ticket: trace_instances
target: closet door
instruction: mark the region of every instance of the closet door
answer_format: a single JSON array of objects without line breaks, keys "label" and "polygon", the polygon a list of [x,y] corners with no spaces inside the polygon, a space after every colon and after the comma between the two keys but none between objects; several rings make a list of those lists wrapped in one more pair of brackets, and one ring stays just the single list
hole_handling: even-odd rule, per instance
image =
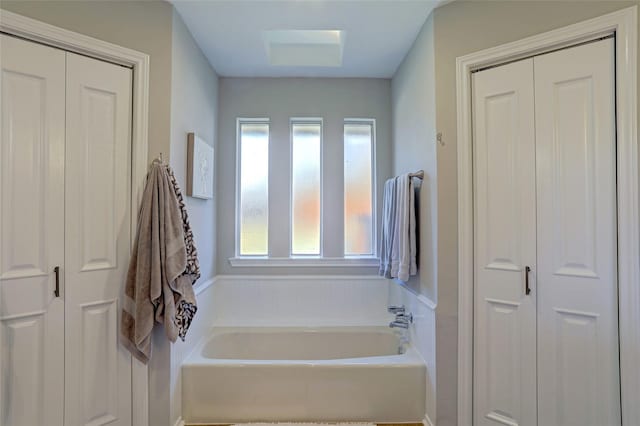
[{"label": "closet door", "polygon": [[132,76],[130,69],[81,56],[67,53],[67,105],[66,112],[67,134],[66,157],[66,277],[67,289],[65,335],[67,371],[65,385],[65,424],[69,426],[92,425],[127,426],[131,424],[131,358],[128,352],[119,345],[119,297],[124,284],[130,251],[130,176]]},{"label": "closet door", "polygon": [[531,292],[526,291],[526,266],[535,270],[535,141],[534,126],[533,61],[528,59],[499,67],[478,72],[473,75],[474,163],[474,251],[475,255],[474,324],[474,425],[511,425],[536,426],[536,292],[533,273],[529,273]]},{"label": "closet door", "polygon": [[0,34],[1,87],[0,207],[0,424],[6,426],[62,426],[64,386],[64,289],[60,288],[60,298],[54,294],[56,281],[53,267],[64,265],[64,243],[65,55],[62,51]]},{"label": "closet door", "polygon": [[540,56],[535,58],[536,136],[538,243],[538,316],[539,424],[559,426],[577,425],[620,425],[620,403],[618,347],[616,203],[614,40],[609,39]]}]

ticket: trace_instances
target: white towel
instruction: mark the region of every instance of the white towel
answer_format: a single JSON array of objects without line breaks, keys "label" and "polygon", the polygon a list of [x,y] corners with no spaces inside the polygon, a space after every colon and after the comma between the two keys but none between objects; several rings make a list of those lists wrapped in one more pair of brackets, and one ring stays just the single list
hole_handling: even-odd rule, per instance
[{"label": "white towel", "polygon": [[392,278],[391,273],[392,248],[393,244],[395,222],[396,210],[396,177],[386,180],[384,188],[383,211],[381,228],[380,249],[380,262],[379,275],[383,276],[387,278]]},{"label": "white towel", "polygon": [[417,247],[416,243],[417,239],[416,232],[416,221],[415,198],[415,188],[412,177],[408,177],[409,183],[409,232],[409,258],[408,262],[409,270],[409,275],[414,276],[417,274]]},{"label": "white towel", "polygon": [[395,189],[395,218],[393,228],[394,229],[391,250],[391,277],[406,282],[411,275],[416,275],[417,271],[416,256],[416,228],[415,205],[415,193],[412,177],[407,173],[396,178]]}]

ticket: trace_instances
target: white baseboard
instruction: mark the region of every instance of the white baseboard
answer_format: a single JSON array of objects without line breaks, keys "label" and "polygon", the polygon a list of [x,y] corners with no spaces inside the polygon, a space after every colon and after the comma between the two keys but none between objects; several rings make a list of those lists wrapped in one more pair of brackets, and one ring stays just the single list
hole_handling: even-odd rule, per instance
[{"label": "white baseboard", "polygon": [[185,423],[182,418],[183,417],[179,417],[176,421],[174,425],[175,426],[185,426]]},{"label": "white baseboard", "polygon": [[422,422],[424,426],[434,426],[434,424],[429,417],[428,414],[425,414],[425,417]]}]

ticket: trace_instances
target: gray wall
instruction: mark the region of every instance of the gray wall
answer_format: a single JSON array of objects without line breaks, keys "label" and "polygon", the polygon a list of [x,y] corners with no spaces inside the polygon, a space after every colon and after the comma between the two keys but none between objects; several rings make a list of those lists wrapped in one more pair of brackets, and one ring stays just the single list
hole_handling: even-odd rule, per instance
[{"label": "gray wall", "polygon": [[171,92],[171,165],[184,193],[200,261],[201,275],[200,282],[215,277],[215,230],[216,198],[209,200],[186,197],[187,165],[187,133],[194,132],[215,149],[217,131],[218,77],[191,35],[177,11],[173,15],[172,71]]},{"label": "gray wall", "polygon": [[154,158],[160,151],[168,159],[170,146],[171,58],[171,49],[172,7],[169,3],[158,0],[132,1],[22,1],[2,0],[0,8],[63,28],[145,53],[150,55],[149,112],[149,158]]},{"label": "gray wall", "polygon": [[[436,239],[432,256],[427,255],[427,261],[435,262],[432,272],[423,266],[418,284],[413,282],[409,285],[437,303],[436,316],[436,378],[437,388],[436,421],[438,426],[457,425],[457,419],[457,226],[456,70],[455,63],[457,57],[568,25],[636,4],[639,1],[505,1],[485,0],[463,1],[459,0],[436,9],[423,28],[407,57],[392,79],[394,118],[394,170],[398,172],[415,167],[415,154],[420,156],[426,170],[436,175],[430,177],[429,198],[435,207],[430,209],[431,236],[421,229],[421,247],[432,245],[431,237]],[[406,140],[419,131],[424,141],[416,145]],[[436,131],[442,132],[444,147],[434,143],[433,138]],[[413,110],[418,112],[412,117],[401,111]],[[426,221],[422,211],[420,225]],[[435,85],[430,81],[435,72]],[[410,96],[419,93],[419,98]],[[426,208],[423,200],[421,208]],[[424,188],[421,195],[424,200]]]},{"label": "gray wall", "polygon": [[[217,224],[218,234],[218,274],[289,274],[291,269],[284,268],[251,268],[231,267],[227,261],[235,254],[235,211],[236,117],[265,117],[271,120],[269,197],[270,201],[270,254],[275,257],[287,257],[289,253],[289,136],[289,117],[323,117],[324,147],[323,181],[324,255],[328,257],[340,257],[343,252],[343,196],[343,118],[375,118],[377,127],[377,184],[378,213],[381,208],[383,183],[391,174],[391,97],[390,81],[386,79],[253,78],[252,78],[220,78],[219,103],[218,149],[216,153],[217,189],[219,208]],[[376,268],[296,268],[296,273],[329,274],[359,274],[376,273]],[[284,164],[288,167],[275,167],[275,163]]]},{"label": "gray wall", "polygon": [[[215,225],[216,209],[216,198],[209,200],[186,197],[187,133],[193,132],[215,148],[217,127],[218,76],[196,43],[177,11],[174,10],[172,32],[171,126],[171,165],[183,191],[185,198],[200,263],[201,277],[197,283],[202,283],[216,276],[215,260],[216,256],[216,229]],[[170,426],[181,416],[181,365],[185,357],[197,342],[187,333],[187,339],[184,343],[179,340],[171,347],[171,375],[170,379],[171,399]],[[196,327],[199,320],[207,315],[203,313],[193,321],[192,327]]]},{"label": "gray wall", "polygon": [[405,58],[392,79],[393,143],[393,171],[394,175],[421,169],[426,172],[417,199],[419,222],[419,270],[417,277],[412,277],[407,284],[414,291],[423,294],[435,303],[437,299],[436,241],[437,231],[437,180],[436,155],[435,96],[434,43],[433,15],[430,15],[416,39],[409,53]]}]

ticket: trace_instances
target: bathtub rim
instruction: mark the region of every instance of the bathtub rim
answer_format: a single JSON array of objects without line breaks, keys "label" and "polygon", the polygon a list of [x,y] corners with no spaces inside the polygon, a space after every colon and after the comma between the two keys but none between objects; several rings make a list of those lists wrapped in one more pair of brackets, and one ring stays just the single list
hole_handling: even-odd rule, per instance
[{"label": "bathtub rim", "polygon": [[384,326],[349,326],[267,326],[263,327],[251,326],[241,326],[225,327],[213,326],[209,328],[209,332],[203,336],[183,362],[181,367],[218,366],[239,367],[262,366],[267,365],[276,367],[297,366],[305,365],[310,366],[320,365],[325,366],[333,366],[368,367],[377,366],[384,367],[395,366],[400,367],[421,365],[426,366],[425,362],[413,344],[409,333],[407,333],[408,340],[404,354],[348,358],[302,360],[276,359],[246,359],[210,358],[202,355],[203,350],[208,343],[214,338],[221,335],[242,332],[273,332],[282,333],[303,331],[313,333],[320,333],[324,331],[343,333],[358,331],[381,332],[388,334],[392,334],[401,339],[402,333]]}]

